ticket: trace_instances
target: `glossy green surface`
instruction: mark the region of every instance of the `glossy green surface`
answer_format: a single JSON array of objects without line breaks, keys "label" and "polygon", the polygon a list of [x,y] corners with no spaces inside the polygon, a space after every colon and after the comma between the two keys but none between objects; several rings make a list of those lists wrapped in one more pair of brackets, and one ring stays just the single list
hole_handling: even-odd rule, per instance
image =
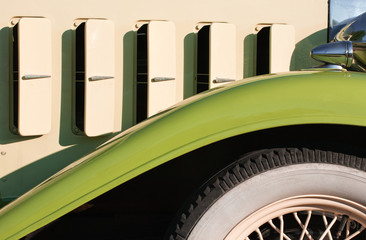
[{"label": "glossy green surface", "polygon": [[337,72],[298,72],[253,78],[236,82],[225,87],[198,95],[179,104],[172,109],[146,121],[121,134],[121,137],[91,155],[75,163],[55,176],[0,210],[0,239],[16,239],[44,225],[86,202],[124,182],[152,168],[183,154],[200,147],[225,138],[261,129],[298,124],[323,123],[342,124],[366,126],[366,75],[361,73]]}]

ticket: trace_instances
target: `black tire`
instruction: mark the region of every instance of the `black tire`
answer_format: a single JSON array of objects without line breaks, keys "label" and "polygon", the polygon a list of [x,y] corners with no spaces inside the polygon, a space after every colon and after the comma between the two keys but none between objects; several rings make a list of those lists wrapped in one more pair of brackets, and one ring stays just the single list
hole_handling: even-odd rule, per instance
[{"label": "black tire", "polygon": [[[282,148],[280,149],[267,149],[245,155],[221,171],[207,182],[191,199],[178,216],[167,236],[168,240],[181,240],[185,239],[206,240],[224,239],[231,230],[244,219],[251,217],[256,212],[273,203],[298,196],[321,196],[327,200],[347,202],[361,214],[353,218],[359,220],[351,222],[357,225],[358,230],[365,225],[366,219],[366,165],[366,159],[345,154],[311,149]],[[353,215],[340,209],[337,213],[341,212],[341,216],[337,218],[335,228],[341,229],[341,219]],[[366,239],[364,231],[354,239]],[[273,231],[270,236],[264,239],[275,239]],[[313,232],[321,230],[312,227]],[[334,229],[331,233],[335,236]],[[314,216],[313,221],[318,217]],[[265,225],[260,225],[262,229]],[[252,240],[254,235],[250,235]],[[346,233],[341,232],[342,236]]]}]

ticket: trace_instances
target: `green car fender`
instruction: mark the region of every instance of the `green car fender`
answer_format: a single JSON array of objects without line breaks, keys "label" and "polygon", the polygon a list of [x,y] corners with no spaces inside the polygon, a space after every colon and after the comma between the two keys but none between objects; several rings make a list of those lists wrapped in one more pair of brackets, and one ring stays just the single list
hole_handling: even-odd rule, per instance
[{"label": "green car fender", "polygon": [[255,77],[236,82],[195,96],[186,100],[122,133],[113,140],[91,154],[75,162],[0,210],[0,239],[17,239],[41,227],[92,199],[130,179],[178,156],[203,146],[229,137],[263,129],[289,125],[321,123],[366,126],[366,74],[351,72],[312,72],[304,71]]}]

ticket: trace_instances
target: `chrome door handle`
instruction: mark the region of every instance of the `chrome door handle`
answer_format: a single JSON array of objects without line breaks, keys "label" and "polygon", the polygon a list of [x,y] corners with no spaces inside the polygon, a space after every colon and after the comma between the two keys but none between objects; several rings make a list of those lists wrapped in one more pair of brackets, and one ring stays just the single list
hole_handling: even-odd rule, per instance
[{"label": "chrome door handle", "polygon": [[96,81],[110,79],[115,78],[112,76],[93,76],[88,78],[90,79],[88,80],[92,81]]},{"label": "chrome door handle", "polygon": [[43,78],[49,78],[52,76],[50,75],[31,74],[28,74],[26,75],[25,75],[21,78],[24,80],[40,79]]},{"label": "chrome door handle", "polygon": [[217,78],[212,82],[217,83],[231,82],[235,81],[235,79],[223,78]]},{"label": "chrome door handle", "polygon": [[175,80],[175,78],[173,77],[154,77],[153,79],[152,77],[152,82],[157,82],[166,81]]}]

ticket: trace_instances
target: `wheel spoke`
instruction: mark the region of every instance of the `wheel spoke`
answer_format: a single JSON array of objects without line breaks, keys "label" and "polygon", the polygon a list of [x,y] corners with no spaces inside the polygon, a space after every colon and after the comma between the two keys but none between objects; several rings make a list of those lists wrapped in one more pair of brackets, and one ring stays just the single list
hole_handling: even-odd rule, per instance
[{"label": "wheel spoke", "polygon": [[[328,228],[328,223],[327,218],[324,212],[322,214],[323,221],[326,229]],[[333,240],[332,236],[330,232],[328,232],[328,235],[327,233],[329,240]]]},{"label": "wheel spoke", "polygon": [[281,216],[279,217],[280,223],[280,240],[283,240],[284,232],[284,223],[283,216]]},{"label": "wheel spoke", "polygon": [[[337,220],[337,216],[334,216],[333,220],[332,221],[327,227],[323,234],[322,235],[319,239],[319,240],[323,240],[325,237],[327,235],[331,237],[331,236],[330,230],[336,221]],[[331,239],[333,238],[329,238]]]},{"label": "wheel spoke", "polygon": [[350,226],[351,220],[349,220],[347,221],[346,230],[346,237],[348,237],[350,233]]},{"label": "wheel spoke", "polygon": [[[273,229],[278,233],[281,234],[281,233],[280,229],[276,227],[272,221],[271,219],[269,222],[268,222]],[[283,234],[283,237],[287,240],[291,240],[291,238],[290,238],[285,234]]]},{"label": "wheel spoke", "polygon": [[336,234],[337,239],[339,239],[339,238],[342,234],[343,231],[346,224],[349,220],[349,217],[347,215],[343,215],[341,219],[341,221],[339,225],[338,230]]},{"label": "wheel spoke", "polygon": [[365,228],[364,226],[361,226],[359,230],[354,233],[350,236],[349,236],[344,240],[350,240],[362,232]]},{"label": "wheel spoke", "polygon": [[307,229],[309,223],[311,218],[312,212],[313,211],[308,211],[307,214],[308,212],[307,218],[305,222],[305,225],[303,225],[300,219],[297,214],[297,212],[293,213],[294,216],[296,220],[302,229],[302,232],[300,237],[299,240],[303,240],[305,235],[306,234],[309,239],[309,240],[313,240],[312,236],[310,234]]},{"label": "wheel spoke", "polygon": [[258,235],[260,240],[264,240],[260,230],[259,228],[257,229],[256,230],[256,231]]}]

